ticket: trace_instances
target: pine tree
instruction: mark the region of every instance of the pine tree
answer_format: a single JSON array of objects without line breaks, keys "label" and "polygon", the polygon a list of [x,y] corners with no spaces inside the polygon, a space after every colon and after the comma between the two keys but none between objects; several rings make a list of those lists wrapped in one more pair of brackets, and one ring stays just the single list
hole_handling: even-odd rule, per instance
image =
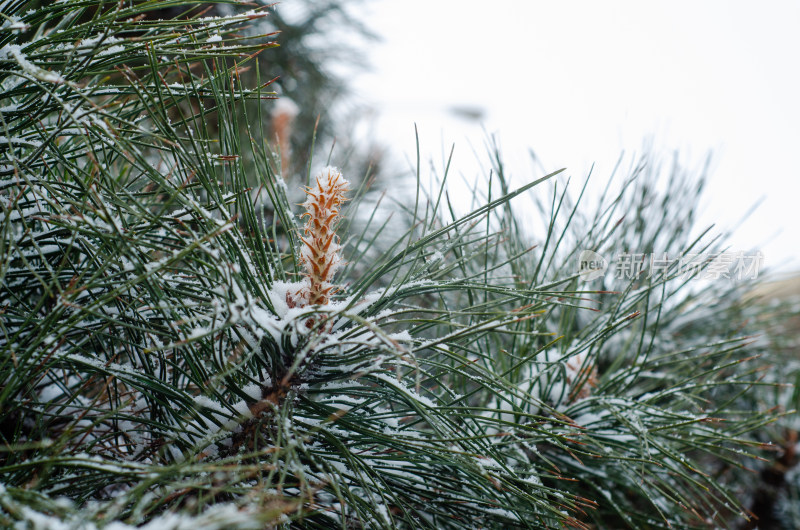
[{"label": "pine tree", "polygon": [[[207,15],[193,3],[164,0],[112,3],[87,0],[48,3],[4,1],[0,34],[0,202],[0,524],[31,529],[66,524],[81,528],[261,528],[265,527],[352,528],[651,528],[736,527],[744,517],[753,458],[761,456],[788,392],[778,384],[790,376],[770,368],[785,337],[752,341],[747,334],[780,316],[748,302],[740,285],[723,281],[698,291],[691,279],[712,266],[705,260],[687,277],[675,262],[624,278],[583,283],[577,267],[580,250],[717,255],[725,248],[718,241],[688,237],[695,191],[677,163],[671,170],[666,193],[655,193],[660,164],[643,157],[617,192],[603,197],[593,213],[559,187],[564,175],[557,171],[512,190],[496,148],[488,189],[465,214],[449,197],[446,168],[439,189],[428,195],[419,187],[414,205],[394,204],[392,221],[377,215],[366,182],[349,190],[343,173],[331,168],[309,174],[305,214],[288,198],[296,193],[275,169],[263,105],[248,104],[273,95],[259,76],[248,86],[242,72],[272,51],[271,37],[256,34],[253,23],[268,12],[226,1],[226,14]],[[520,226],[513,200],[532,194],[540,198],[546,237],[537,242]],[[261,216],[253,201],[253,181],[262,189],[272,215]]]}]

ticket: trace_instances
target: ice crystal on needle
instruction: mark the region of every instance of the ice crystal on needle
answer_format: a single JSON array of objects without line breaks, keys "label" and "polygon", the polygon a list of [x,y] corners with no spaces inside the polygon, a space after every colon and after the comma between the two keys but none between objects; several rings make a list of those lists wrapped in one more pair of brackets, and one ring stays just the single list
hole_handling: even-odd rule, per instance
[{"label": "ice crystal on needle", "polygon": [[348,189],[348,182],[337,168],[327,166],[316,178],[316,184],[305,189],[307,198],[303,205],[306,211],[301,217],[305,220],[304,233],[302,237],[301,259],[304,269],[305,281],[303,287],[296,293],[287,295],[287,302],[290,307],[300,307],[308,305],[327,305],[334,288],[331,281],[342,260],[340,253],[341,247],[335,230],[340,218],[340,207],[346,200],[345,193]]}]

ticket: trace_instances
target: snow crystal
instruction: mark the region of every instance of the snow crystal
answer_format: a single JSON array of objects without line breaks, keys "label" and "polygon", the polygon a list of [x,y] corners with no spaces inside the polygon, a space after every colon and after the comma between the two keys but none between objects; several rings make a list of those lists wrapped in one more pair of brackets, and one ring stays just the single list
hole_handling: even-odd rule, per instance
[{"label": "snow crystal", "polygon": [[428,398],[417,393],[403,384],[402,382],[397,380],[398,379],[385,373],[373,373],[372,376],[385,382],[400,390],[412,399],[430,409],[437,409],[438,407],[433,401]]},{"label": "snow crystal", "polygon": [[0,28],[0,30],[10,30],[15,33],[19,33],[27,30],[30,26],[14,15],[9,15]]},{"label": "snow crystal", "polygon": [[413,338],[408,330],[402,330],[404,331],[393,333],[387,336],[394,341],[403,342],[412,342]]},{"label": "snow crystal", "polygon": [[35,140],[24,138],[19,138],[13,137],[9,138],[5,136],[0,136],[0,145],[4,144],[13,145],[18,145],[30,147],[40,147],[42,142]]},{"label": "snow crystal", "polygon": [[303,282],[289,282],[277,281],[273,283],[272,288],[267,293],[273,308],[278,318],[283,318],[286,316],[290,309],[287,302],[287,295],[295,293],[304,287],[305,283]]},{"label": "snow crystal", "polygon": [[8,44],[0,49],[0,58],[13,58],[26,74],[28,74],[42,81],[49,82],[55,84],[64,84],[66,81],[58,72],[45,70],[28,61],[26,57],[21,50],[20,46],[16,44]]},{"label": "snow crystal", "polygon": [[255,401],[260,400],[262,396],[261,386],[257,384],[251,384],[242,388],[242,391]]},{"label": "snow crystal", "polygon": [[208,329],[204,328],[205,327],[198,326],[193,329],[190,334],[188,338],[193,339],[198,338],[208,333]]},{"label": "snow crystal", "polygon": [[[276,174],[275,177],[275,181],[277,185],[281,188],[284,194],[284,195],[288,196],[289,192],[288,187],[285,181],[281,176]],[[265,200],[267,199],[265,196]]]}]

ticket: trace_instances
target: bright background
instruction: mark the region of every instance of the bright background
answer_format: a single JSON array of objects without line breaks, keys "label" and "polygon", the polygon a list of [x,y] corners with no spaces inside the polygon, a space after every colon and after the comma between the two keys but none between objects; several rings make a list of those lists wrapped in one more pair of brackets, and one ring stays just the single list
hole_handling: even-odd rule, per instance
[{"label": "bright background", "polygon": [[797,221],[800,173],[797,158],[800,153],[800,1],[685,1],[655,2],[623,1],[587,1],[538,2],[515,0],[375,0],[358,5],[366,11],[357,15],[381,39],[366,54],[372,71],[352,78],[357,100],[375,110],[370,133],[397,152],[415,158],[414,123],[419,127],[423,156],[439,163],[451,144],[456,145],[455,168],[468,179],[479,173],[473,149],[483,154],[486,132],[496,134],[518,184],[534,173],[528,150],[533,148],[547,170],[565,167],[578,185],[595,163],[594,181],[602,185],[623,150],[634,156],[648,142],[667,159],[676,150],[690,166],[699,168],[710,150],[714,161],[700,216],[701,225],[715,223],[722,229],[734,226],[761,197],[764,202],[737,228],[730,242],[734,250],[762,249],[767,267],[783,271],[800,270],[800,225]]}]

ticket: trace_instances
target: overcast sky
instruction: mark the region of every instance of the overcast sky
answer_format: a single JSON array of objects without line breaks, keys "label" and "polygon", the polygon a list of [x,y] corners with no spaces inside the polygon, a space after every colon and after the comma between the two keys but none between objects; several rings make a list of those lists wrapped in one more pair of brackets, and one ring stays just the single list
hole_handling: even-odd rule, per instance
[{"label": "overcast sky", "polygon": [[[648,138],[664,154],[678,149],[689,163],[699,163],[710,150],[716,156],[700,222],[731,227],[763,195],[763,205],[738,229],[731,242],[736,250],[762,249],[767,265],[786,271],[800,269],[800,225],[797,221],[800,168],[796,157],[800,154],[800,1],[683,1],[657,2],[567,1],[559,2],[444,0],[375,0],[363,4],[368,27],[383,39],[367,53],[374,72],[354,79],[357,97],[380,112],[373,128],[376,135],[400,151],[414,150],[414,122],[419,128],[424,153],[441,160],[442,145],[456,144],[456,166],[465,174],[475,170],[470,144],[482,146],[485,130],[498,135],[503,149],[521,183],[531,171],[526,149],[533,148],[549,170],[566,166],[573,177],[584,177],[593,162],[597,179],[607,176],[621,151],[638,152]],[[484,112],[479,122],[459,117],[448,110],[455,106]]]}]

